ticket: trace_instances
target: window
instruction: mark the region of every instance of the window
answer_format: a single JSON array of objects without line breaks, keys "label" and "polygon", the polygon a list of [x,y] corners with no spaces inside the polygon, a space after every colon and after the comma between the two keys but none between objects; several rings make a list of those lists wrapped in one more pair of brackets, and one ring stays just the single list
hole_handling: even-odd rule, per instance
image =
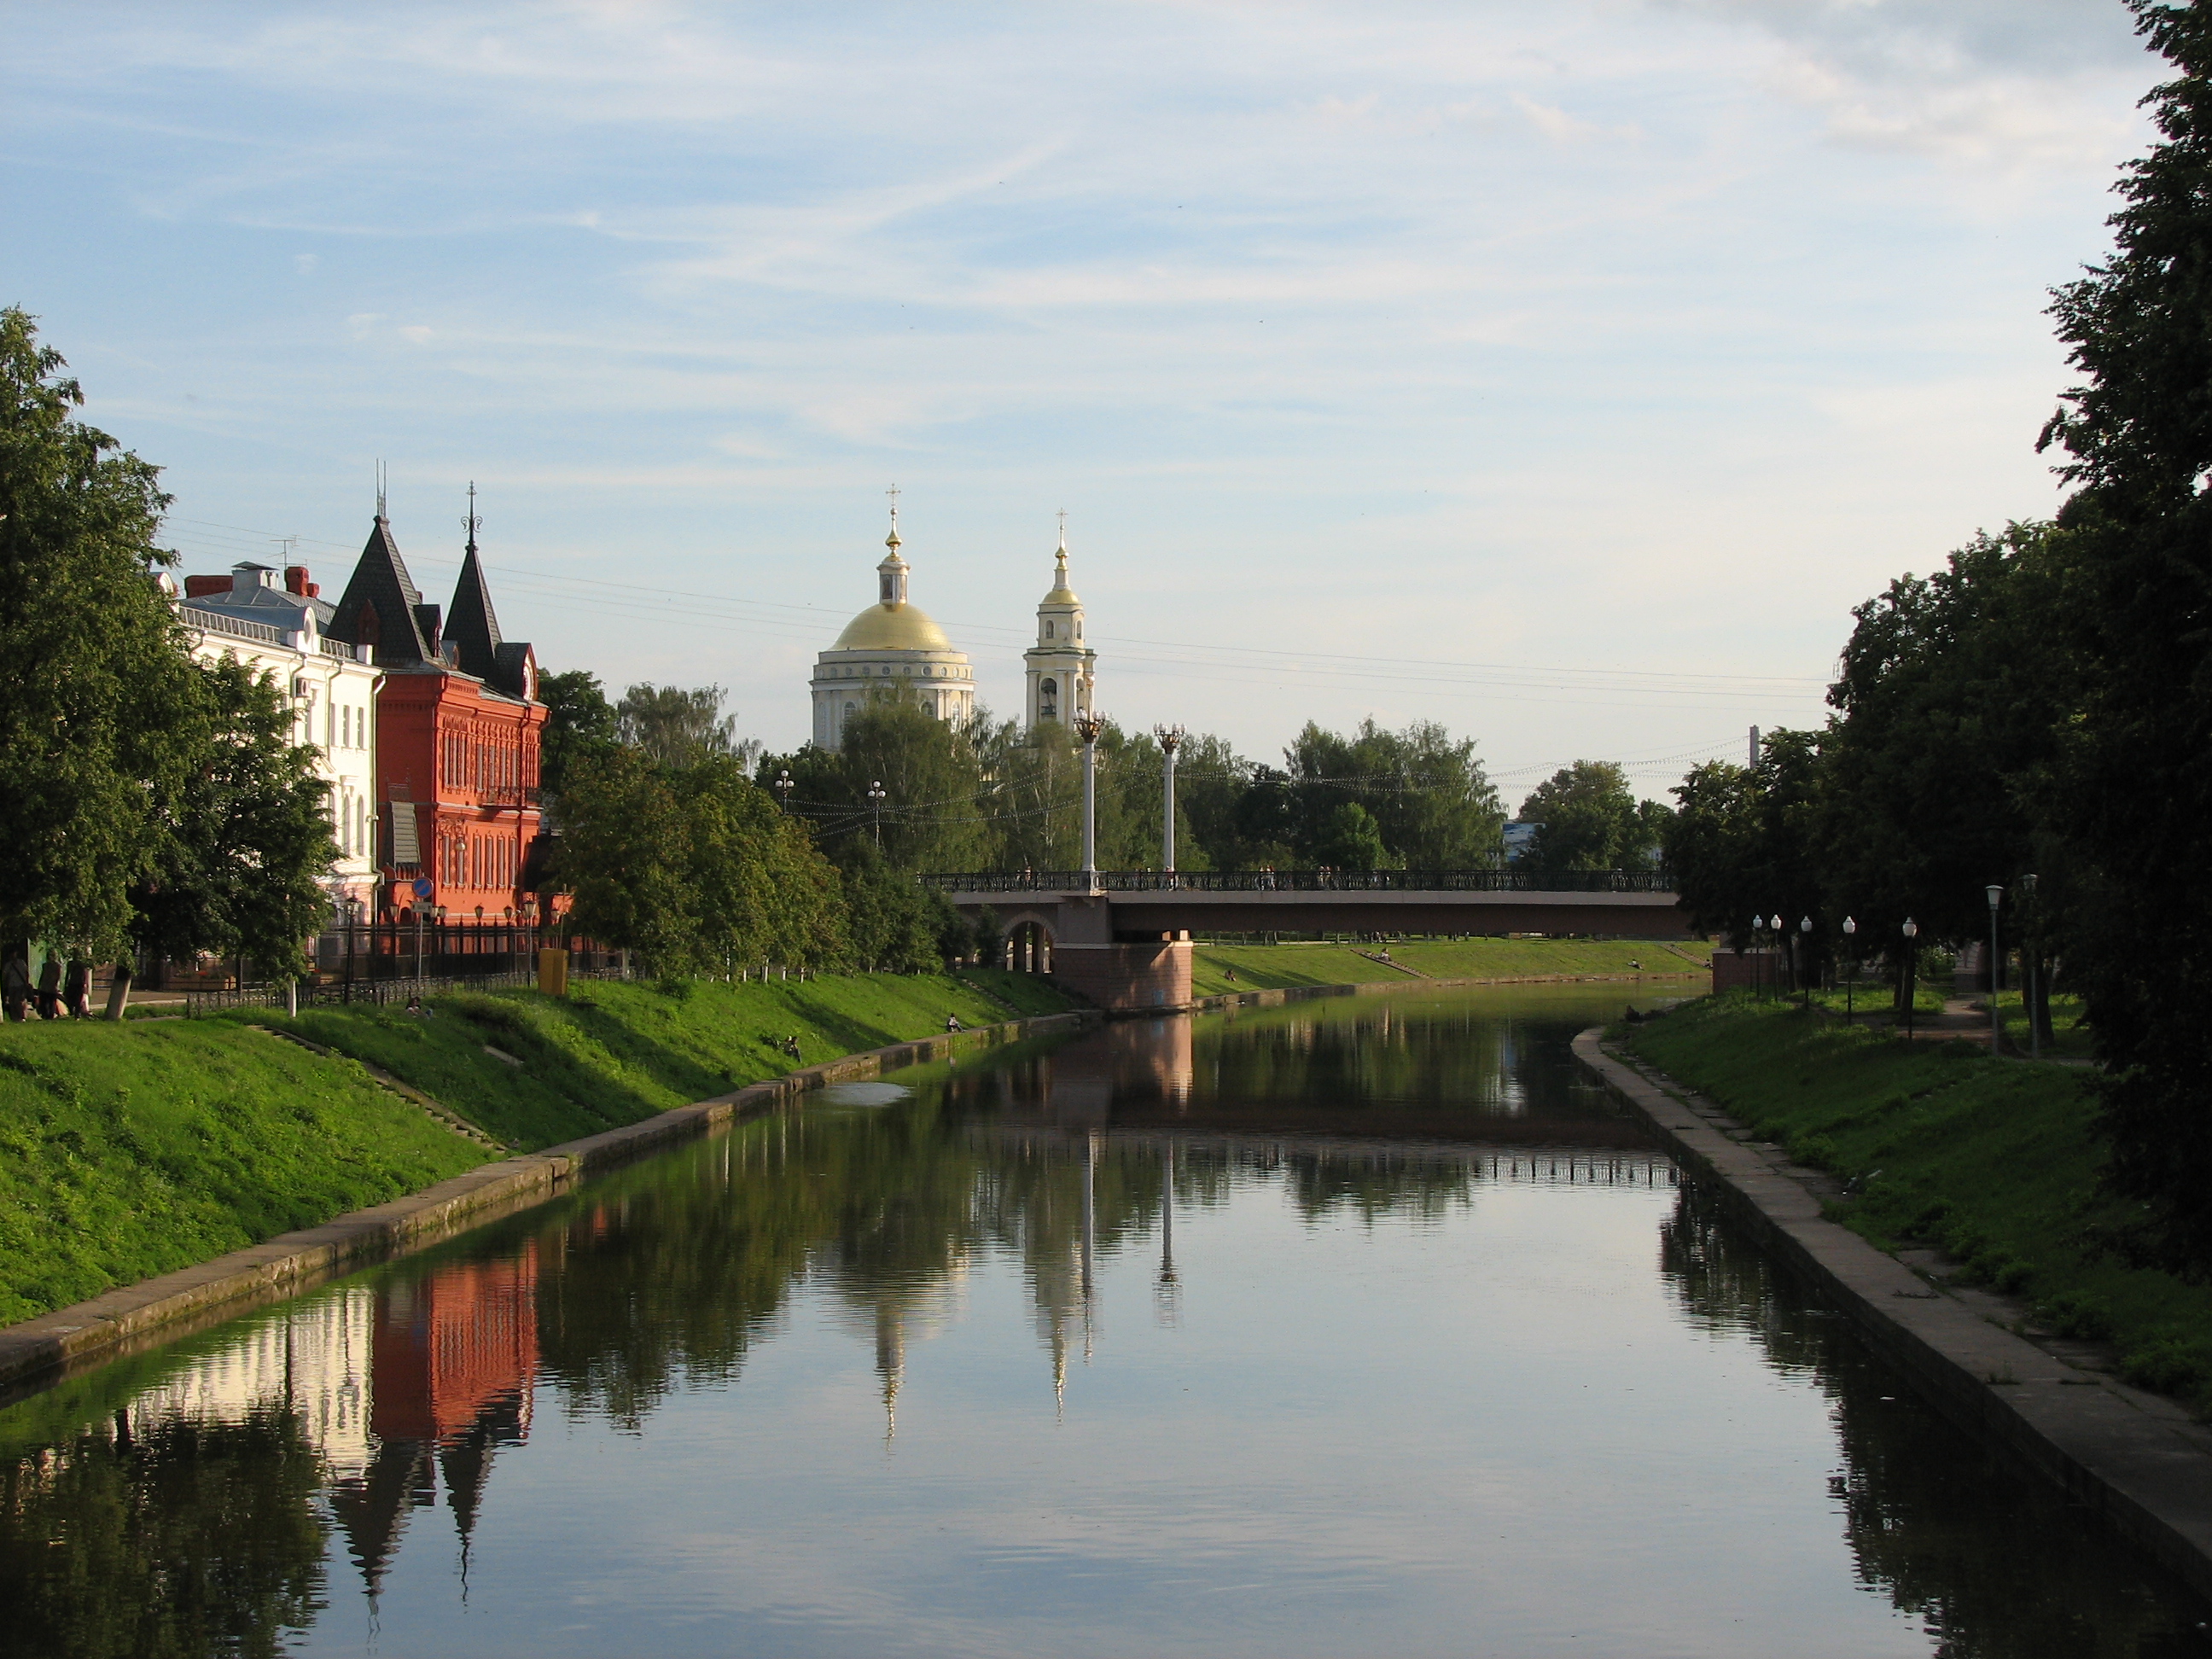
[{"label": "window", "polygon": [[1054,637],[1054,623],[1048,620],[1044,623],[1043,635],[1045,638],[1051,639]]}]

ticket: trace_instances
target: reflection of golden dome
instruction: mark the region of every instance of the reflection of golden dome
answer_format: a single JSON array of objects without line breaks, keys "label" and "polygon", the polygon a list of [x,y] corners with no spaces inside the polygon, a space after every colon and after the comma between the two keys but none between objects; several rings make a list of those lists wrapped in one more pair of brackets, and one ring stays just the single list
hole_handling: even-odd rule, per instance
[{"label": "reflection of golden dome", "polygon": [[872,605],[854,617],[840,635],[832,649],[838,650],[886,650],[949,651],[953,647],[941,629],[926,613],[910,604]]}]

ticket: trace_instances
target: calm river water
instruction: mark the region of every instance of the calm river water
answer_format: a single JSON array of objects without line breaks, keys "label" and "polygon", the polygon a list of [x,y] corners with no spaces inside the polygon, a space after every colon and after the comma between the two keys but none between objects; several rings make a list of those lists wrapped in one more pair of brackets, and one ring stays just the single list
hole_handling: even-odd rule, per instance
[{"label": "calm river water", "polygon": [[1316,1001],[1262,1012],[1141,1023],[905,1074],[638,1165],[455,1243],[49,1389],[0,1413],[0,1651],[46,1655],[1019,1656],[2094,1656],[2208,1654],[2202,1607],[1917,1403],[1818,1300],[1776,1273],[1572,1067],[1569,1038],[1621,1008],[1618,990],[1567,988]]}]

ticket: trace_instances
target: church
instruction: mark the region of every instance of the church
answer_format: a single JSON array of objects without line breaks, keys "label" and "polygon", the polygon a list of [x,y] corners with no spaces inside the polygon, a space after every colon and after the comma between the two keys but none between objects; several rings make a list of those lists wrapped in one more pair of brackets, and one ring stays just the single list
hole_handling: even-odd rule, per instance
[{"label": "church", "polygon": [[[820,653],[810,684],[812,703],[812,742],[831,752],[840,748],[846,725],[874,696],[896,695],[915,702],[937,720],[965,724],[976,712],[971,660],[908,596],[910,567],[902,556],[894,501],[886,556],[878,565],[878,600],[851,620],[831,647]],[[1084,606],[1069,586],[1064,516],[1052,587],[1037,607],[1036,643],[1026,652],[1025,730],[1088,714],[1094,707],[1096,653],[1084,639]]]}]

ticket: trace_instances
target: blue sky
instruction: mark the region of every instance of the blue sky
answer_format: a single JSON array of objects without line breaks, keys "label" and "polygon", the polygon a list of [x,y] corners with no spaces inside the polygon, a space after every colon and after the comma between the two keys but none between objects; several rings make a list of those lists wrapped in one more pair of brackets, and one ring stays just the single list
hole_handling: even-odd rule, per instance
[{"label": "blue sky", "polygon": [[2045,292],[2106,249],[2113,170],[2147,141],[2136,101],[2158,77],[2117,0],[1465,0],[1456,4],[6,6],[12,69],[0,112],[0,298],[33,310],[88,390],[91,416],[166,471],[188,569],[282,550],[338,582],[368,529],[375,460],[389,465],[392,525],[425,589],[445,597],[473,477],[503,623],[550,667],[728,688],[742,728],[781,747],[804,735],[808,665],[872,592],[887,483],[898,483],[915,596],[975,657],[984,700],[1009,712],[1063,507],[1110,714],[1222,732],[1265,757],[1301,723],[1432,718],[1478,738],[1509,799],[1575,757],[1625,758],[1657,793],[1694,757],[1741,751],[1744,726],[1809,723],[1857,602],[1984,527],[2051,511],[2057,488],[2032,443],[2066,378]]}]

